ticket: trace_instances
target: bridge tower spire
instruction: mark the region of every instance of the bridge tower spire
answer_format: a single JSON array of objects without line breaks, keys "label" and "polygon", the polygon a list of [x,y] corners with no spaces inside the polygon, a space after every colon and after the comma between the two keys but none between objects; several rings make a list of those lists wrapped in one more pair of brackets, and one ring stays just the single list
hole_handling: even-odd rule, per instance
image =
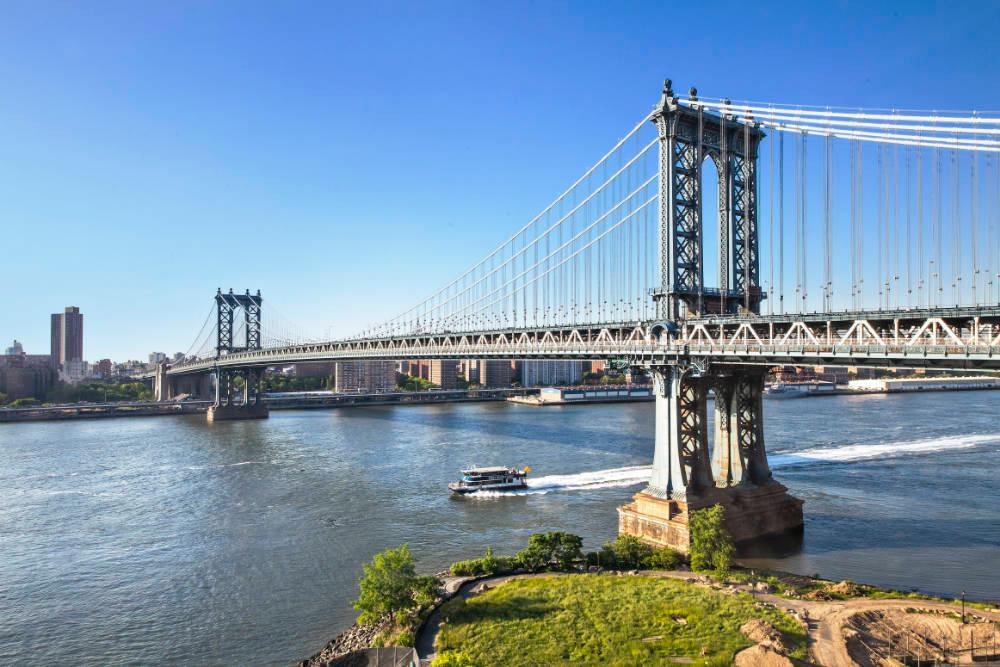
[{"label": "bridge tower spire", "polygon": [[[757,212],[757,162],[760,143],[765,135],[757,123],[746,117],[737,117],[724,108],[717,114],[698,104],[697,89],[690,88],[688,104],[681,104],[674,93],[671,80],[667,79],[652,118],[657,127],[659,146],[659,220],[658,235],[659,283],[653,294],[658,319],[675,323],[690,316],[708,314],[759,313],[763,296],[759,282],[759,242]],[[704,245],[702,166],[707,158],[714,161],[718,175],[719,286],[704,285]]]}]

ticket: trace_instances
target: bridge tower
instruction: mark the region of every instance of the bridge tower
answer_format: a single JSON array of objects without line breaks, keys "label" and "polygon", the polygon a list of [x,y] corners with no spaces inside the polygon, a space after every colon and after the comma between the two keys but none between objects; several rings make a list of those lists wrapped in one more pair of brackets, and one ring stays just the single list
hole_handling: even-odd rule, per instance
[{"label": "bridge tower", "polygon": [[[652,367],[656,399],[654,460],[650,484],[619,510],[620,532],[635,535],[650,543],[688,552],[690,541],[688,526],[689,512],[720,503],[726,510],[726,524],[737,543],[773,534],[802,530],[802,503],[772,478],[764,444],[762,400],[766,367],[719,365],[682,357],[671,363]],[[659,285],[653,294],[659,323],[652,328],[655,335],[674,335],[685,319],[759,313],[763,295],[759,283],[759,243],[757,217],[757,151],[765,135],[757,125],[726,113],[714,114],[697,105],[680,105],[668,79],[652,120],[657,124],[659,141]],[[719,286],[704,286],[702,166],[708,158],[715,162],[719,180]],[[709,439],[707,414],[709,393],[714,393],[714,438]],[[697,101],[697,90],[690,89],[691,101]]]},{"label": "bridge tower", "polygon": [[[234,293],[231,288],[226,294],[219,288],[215,297],[217,318],[216,375],[215,401],[208,414],[209,420],[264,418],[268,416],[267,408],[261,401],[261,384],[264,368],[250,367],[231,368],[220,365],[221,360],[234,353],[256,350],[262,348],[261,321],[262,299],[259,289],[255,295],[248,290],[243,294]],[[237,316],[241,310],[243,315],[243,341],[237,341]],[[236,400],[237,378],[243,381],[243,400],[241,405]]]},{"label": "bridge tower", "polygon": [[[658,319],[674,321],[693,315],[745,313],[759,313],[762,294],[759,283],[757,200],[757,166],[758,148],[765,135],[759,127],[727,114],[719,114],[679,104],[668,79],[652,121],[657,125],[659,144],[659,285],[653,293]],[[704,285],[704,244],[702,167],[707,159],[714,162],[718,176],[718,286]],[[697,101],[697,91],[692,87],[689,98]]]}]

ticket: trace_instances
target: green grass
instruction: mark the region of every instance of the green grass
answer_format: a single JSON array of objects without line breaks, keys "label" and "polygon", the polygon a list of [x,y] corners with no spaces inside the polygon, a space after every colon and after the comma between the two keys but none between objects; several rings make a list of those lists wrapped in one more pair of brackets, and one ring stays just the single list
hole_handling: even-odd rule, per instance
[{"label": "green grass", "polygon": [[805,658],[806,642],[805,632],[789,617],[771,608],[755,608],[750,596],[724,594],[676,580],[641,577],[620,577],[601,575],[576,575],[515,580],[468,600],[453,599],[445,613],[449,617],[438,639],[439,657],[445,665],[614,665],[669,664],[672,657],[691,658],[694,665],[730,665],[736,652],[752,644],[739,633],[739,627],[752,617],[766,620],[782,631],[794,657]]}]

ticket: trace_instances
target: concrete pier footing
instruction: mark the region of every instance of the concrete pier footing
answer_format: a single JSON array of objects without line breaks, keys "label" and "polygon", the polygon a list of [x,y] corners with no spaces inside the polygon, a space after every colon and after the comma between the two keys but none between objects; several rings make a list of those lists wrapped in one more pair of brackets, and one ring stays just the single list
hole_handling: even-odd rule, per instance
[{"label": "concrete pier footing", "polygon": [[210,422],[236,420],[265,419],[269,417],[269,411],[267,406],[263,404],[253,404],[249,405],[223,405],[210,407],[207,413],[207,420]]},{"label": "concrete pier footing", "polygon": [[725,523],[736,544],[753,541],[763,537],[801,532],[803,526],[803,501],[790,495],[782,484],[774,482],[768,485],[724,488],[715,489],[688,501],[664,499],[645,492],[636,493],[632,502],[618,508],[620,533],[633,535],[654,546],[670,548],[682,553],[688,553],[690,549],[689,512],[719,504],[725,508]]}]

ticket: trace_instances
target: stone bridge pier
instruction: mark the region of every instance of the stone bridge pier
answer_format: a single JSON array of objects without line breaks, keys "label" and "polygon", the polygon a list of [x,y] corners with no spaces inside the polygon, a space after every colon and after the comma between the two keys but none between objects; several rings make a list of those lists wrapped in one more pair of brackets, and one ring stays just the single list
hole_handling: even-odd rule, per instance
[{"label": "stone bridge pier", "polygon": [[[763,432],[763,410],[764,367],[736,367],[706,371],[682,364],[654,368],[655,406],[655,445],[652,476],[648,486],[619,510],[619,533],[635,535],[647,543],[688,553],[690,546],[689,513],[718,503],[724,507],[727,527],[737,544],[766,536],[801,531],[803,524],[802,501],[789,495],[786,488],[774,480],[768,465]],[[710,442],[708,430],[708,401],[710,392],[714,393],[714,436]]]}]

